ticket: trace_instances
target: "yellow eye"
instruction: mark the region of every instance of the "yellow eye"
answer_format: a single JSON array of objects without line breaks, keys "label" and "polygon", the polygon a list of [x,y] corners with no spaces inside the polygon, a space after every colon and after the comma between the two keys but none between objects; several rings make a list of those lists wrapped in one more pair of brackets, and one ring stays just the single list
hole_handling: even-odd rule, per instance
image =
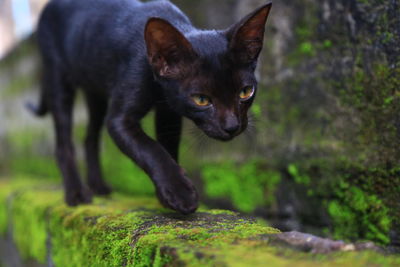
[{"label": "yellow eye", "polygon": [[240,99],[243,100],[247,100],[249,99],[254,95],[255,91],[255,87],[253,86],[246,86],[248,87],[243,88],[239,95]]},{"label": "yellow eye", "polygon": [[192,98],[196,105],[204,107],[210,105],[211,103],[211,102],[210,98],[204,95],[198,94],[194,95],[193,94]]}]

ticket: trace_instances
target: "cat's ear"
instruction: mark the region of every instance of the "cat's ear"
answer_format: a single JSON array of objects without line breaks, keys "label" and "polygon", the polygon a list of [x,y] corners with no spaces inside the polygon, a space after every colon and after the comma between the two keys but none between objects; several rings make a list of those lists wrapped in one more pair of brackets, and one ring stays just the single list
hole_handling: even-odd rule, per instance
[{"label": "cat's ear", "polygon": [[262,49],[265,29],[265,25],[272,5],[272,2],[259,8],[245,17],[238,23],[234,25],[227,31],[227,35],[229,40],[229,46],[231,54],[236,62],[240,64],[248,64],[252,63],[256,61]]},{"label": "cat's ear", "polygon": [[160,18],[150,18],[147,23],[145,29],[145,35],[144,35],[147,48],[147,54],[150,65],[151,65],[156,73],[161,77],[175,79],[183,76],[187,72],[190,67],[189,66],[195,55],[195,53],[190,42],[186,39],[184,35],[180,32],[172,25],[167,21]]}]

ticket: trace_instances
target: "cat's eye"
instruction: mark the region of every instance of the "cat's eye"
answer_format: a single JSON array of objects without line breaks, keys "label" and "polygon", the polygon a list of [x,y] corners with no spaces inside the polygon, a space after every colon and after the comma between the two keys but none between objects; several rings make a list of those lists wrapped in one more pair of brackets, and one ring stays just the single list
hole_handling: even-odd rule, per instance
[{"label": "cat's eye", "polygon": [[254,95],[255,91],[255,87],[253,86],[247,86],[243,88],[240,93],[239,96],[241,100],[247,100],[249,99]]},{"label": "cat's eye", "polygon": [[209,106],[211,103],[211,99],[207,96],[200,94],[196,94],[191,96],[195,104],[199,106],[204,107]]}]

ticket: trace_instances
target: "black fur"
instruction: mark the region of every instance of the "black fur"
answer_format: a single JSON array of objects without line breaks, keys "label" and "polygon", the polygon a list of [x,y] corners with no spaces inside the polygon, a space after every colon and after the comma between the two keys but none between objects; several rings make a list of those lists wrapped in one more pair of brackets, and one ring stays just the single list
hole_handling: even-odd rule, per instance
[{"label": "black fur", "polygon": [[[221,140],[230,140],[245,130],[247,123],[247,111],[254,99],[253,95],[247,99],[239,98],[245,88],[255,90],[257,85],[254,75],[257,58],[262,48],[265,23],[272,4],[265,5],[225,31],[202,31],[194,28],[187,17],[176,7],[168,1],[155,1],[144,3],[132,0],[52,0],[45,8],[41,16],[38,29],[38,40],[44,67],[44,74],[41,100],[38,107],[28,106],[36,115],[43,115],[50,110],[54,120],[56,136],[56,156],[64,179],[66,202],[70,205],[91,202],[91,192],[98,194],[109,194],[110,190],[103,180],[99,159],[100,131],[105,121],[111,136],[119,148],[148,174],[154,183],[161,203],[184,214],[193,213],[198,205],[198,195],[193,185],[177,163],[179,142],[183,115],[191,119],[209,136]],[[76,88],[82,88],[86,97],[89,114],[89,122],[85,144],[89,191],[81,182],[77,169],[71,136],[72,128],[72,110]],[[148,137],[140,127],[140,121],[153,106],[156,110],[156,120],[157,142]],[[200,106],[193,100],[199,95],[210,100],[208,105]]]}]

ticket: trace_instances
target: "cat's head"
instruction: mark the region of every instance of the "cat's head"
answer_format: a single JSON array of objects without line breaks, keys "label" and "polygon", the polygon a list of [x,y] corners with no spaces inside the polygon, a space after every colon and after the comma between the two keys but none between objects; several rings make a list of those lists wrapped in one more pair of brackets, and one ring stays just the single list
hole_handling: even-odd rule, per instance
[{"label": "cat's head", "polygon": [[178,113],[189,118],[210,137],[224,141],[232,139],[246,129],[248,122],[247,114],[256,94],[257,88],[257,83],[254,72],[256,67],[258,57],[262,48],[266,21],[272,4],[268,4],[251,13],[238,23],[223,31],[191,31],[182,33],[170,23],[160,18],[151,18],[146,25],[145,37],[148,59],[156,79],[164,89],[165,96],[170,106]]}]

